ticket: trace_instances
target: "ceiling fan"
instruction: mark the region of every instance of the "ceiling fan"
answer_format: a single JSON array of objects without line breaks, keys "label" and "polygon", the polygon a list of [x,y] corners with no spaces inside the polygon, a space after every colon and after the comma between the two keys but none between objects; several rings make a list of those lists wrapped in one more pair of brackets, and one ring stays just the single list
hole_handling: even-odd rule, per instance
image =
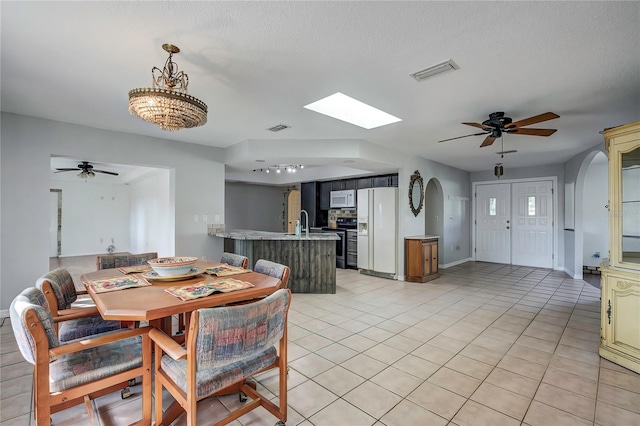
[{"label": "ceiling fan", "polygon": [[522,127],[558,118],[560,116],[552,112],[548,112],[521,120],[513,122],[512,118],[504,116],[504,112],[495,112],[489,115],[489,119],[482,122],[482,124],[473,122],[463,122],[463,124],[479,128],[483,130],[482,132],[438,141],[443,142],[472,136],[487,135],[480,147],[484,147],[492,145],[497,138],[501,137],[503,133],[521,135],[543,136],[548,137],[557,131],[557,129],[524,128]]},{"label": "ceiling fan", "polygon": [[91,178],[95,176],[95,173],[101,173],[116,176],[120,175],[115,172],[94,169],[93,165],[86,161],[82,161],[82,163],[77,165],[77,168],[56,168],[55,173],[59,173],[64,172],[80,170],[81,172],[77,175],[82,178],[87,178],[87,177]]}]

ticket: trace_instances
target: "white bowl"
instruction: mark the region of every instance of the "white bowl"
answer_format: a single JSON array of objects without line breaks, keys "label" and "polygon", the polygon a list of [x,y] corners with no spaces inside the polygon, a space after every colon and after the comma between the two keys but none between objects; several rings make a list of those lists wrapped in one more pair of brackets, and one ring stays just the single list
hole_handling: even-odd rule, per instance
[{"label": "white bowl", "polygon": [[197,257],[163,257],[149,260],[148,263],[157,274],[164,277],[185,275],[189,273],[198,259]]}]

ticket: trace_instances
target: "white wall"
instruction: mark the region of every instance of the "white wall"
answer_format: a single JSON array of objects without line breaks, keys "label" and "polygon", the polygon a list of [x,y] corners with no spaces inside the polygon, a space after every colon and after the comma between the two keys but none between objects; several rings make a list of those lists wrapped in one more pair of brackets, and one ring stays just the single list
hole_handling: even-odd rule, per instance
[{"label": "white wall", "polygon": [[61,256],[73,256],[106,253],[108,245],[114,244],[117,251],[129,251],[130,242],[129,235],[129,224],[130,192],[129,187],[122,184],[97,183],[79,178],[75,181],[68,181],[50,180],[50,188],[62,190]]},{"label": "white wall", "polygon": [[287,187],[260,185],[228,182],[225,186],[225,215],[226,221],[225,230],[244,229],[278,232],[286,232],[283,226],[283,215],[286,210],[286,200],[283,195],[287,191]]},{"label": "white wall", "polygon": [[157,252],[160,257],[178,255],[174,252],[175,234],[175,228],[173,218],[174,207],[171,203],[170,189],[171,185],[171,175],[169,169],[159,169],[155,172],[145,176],[129,184],[131,196],[131,206],[129,218],[130,224],[131,246],[130,253]]},{"label": "white wall", "polygon": [[[592,162],[588,167],[584,182],[584,187],[586,192],[584,196],[582,209],[583,213],[583,234],[584,238],[583,247],[583,266],[599,266],[603,258],[608,257],[609,242],[608,237],[608,212],[606,206],[608,203],[608,166],[607,162],[600,162],[595,164]],[[599,252],[599,257],[594,257],[595,252]],[[598,157],[603,156],[605,154],[598,154]]]},{"label": "white wall", "polygon": [[104,130],[2,112],[1,119],[0,191],[2,195],[0,214],[1,220],[0,263],[2,267],[0,278],[0,310],[6,310],[15,296],[26,287],[33,286],[37,278],[49,270],[49,214],[50,156],[55,155],[105,162],[166,168],[171,169],[170,203],[175,204],[175,252],[180,254],[218,258],[222,253],[222,240],[207,236],[207,223],[193,221],[195,214],[224,218],[224,165],[217,161],[224,158],[224,151],[217,148]]}]

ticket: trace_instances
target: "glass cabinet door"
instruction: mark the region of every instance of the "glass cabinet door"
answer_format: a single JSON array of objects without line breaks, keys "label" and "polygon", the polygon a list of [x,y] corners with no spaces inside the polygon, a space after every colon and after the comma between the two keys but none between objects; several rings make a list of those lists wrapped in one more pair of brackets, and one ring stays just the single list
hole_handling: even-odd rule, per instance
[{"label": "glass cabinet door", "polygon": [[621,153],[620,163],[621,169],[620,168],[621,196],[620,201],[621,241],[621,254],[620,261],[623,263],[632,263],[640,265],[640,146],[631,151]]}]

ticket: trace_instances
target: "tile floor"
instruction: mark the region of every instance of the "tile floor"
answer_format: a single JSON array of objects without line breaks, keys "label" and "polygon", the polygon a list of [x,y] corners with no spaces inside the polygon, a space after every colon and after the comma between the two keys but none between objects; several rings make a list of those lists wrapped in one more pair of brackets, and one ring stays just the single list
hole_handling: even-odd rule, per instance
[{"label": "tile floor", "polygon": [[[640,426],[640,375],[598,357],[599,338],[599,290],[585,281],[568,279],[564,273],[541,269],[472,262],[444,270],[440,279],[424,284],[399,282],[362,275],[352,270],[337,270],[338,291],[335,295],[294,294],[289,319],[288,425],[314,426],[507,425],[591,425]],[[31,369],[17,350],[8,318],[3,321],[1,332],[0,376],[1,402],[0,425],[32,425],[31,403],[32,394]],[[134,386],[134,397],[122,401],[117,393],[93,401],[101,425],[121,425],[140,418],[139,386]],[[239,404],[237,396],[201,401],[197,417],[208,425]],[[82,405],[52,416],[56,425],[86,425],[88,417]],[[276,419],[261,408],[240,418],[234,425],[273,425]],[[277,398],[277,382],[272,372],[257,377],[259,388]],[[163,395],[165,408],[171,397]],[[180,418],[174,423],[183,425],[184,419]]]}]

